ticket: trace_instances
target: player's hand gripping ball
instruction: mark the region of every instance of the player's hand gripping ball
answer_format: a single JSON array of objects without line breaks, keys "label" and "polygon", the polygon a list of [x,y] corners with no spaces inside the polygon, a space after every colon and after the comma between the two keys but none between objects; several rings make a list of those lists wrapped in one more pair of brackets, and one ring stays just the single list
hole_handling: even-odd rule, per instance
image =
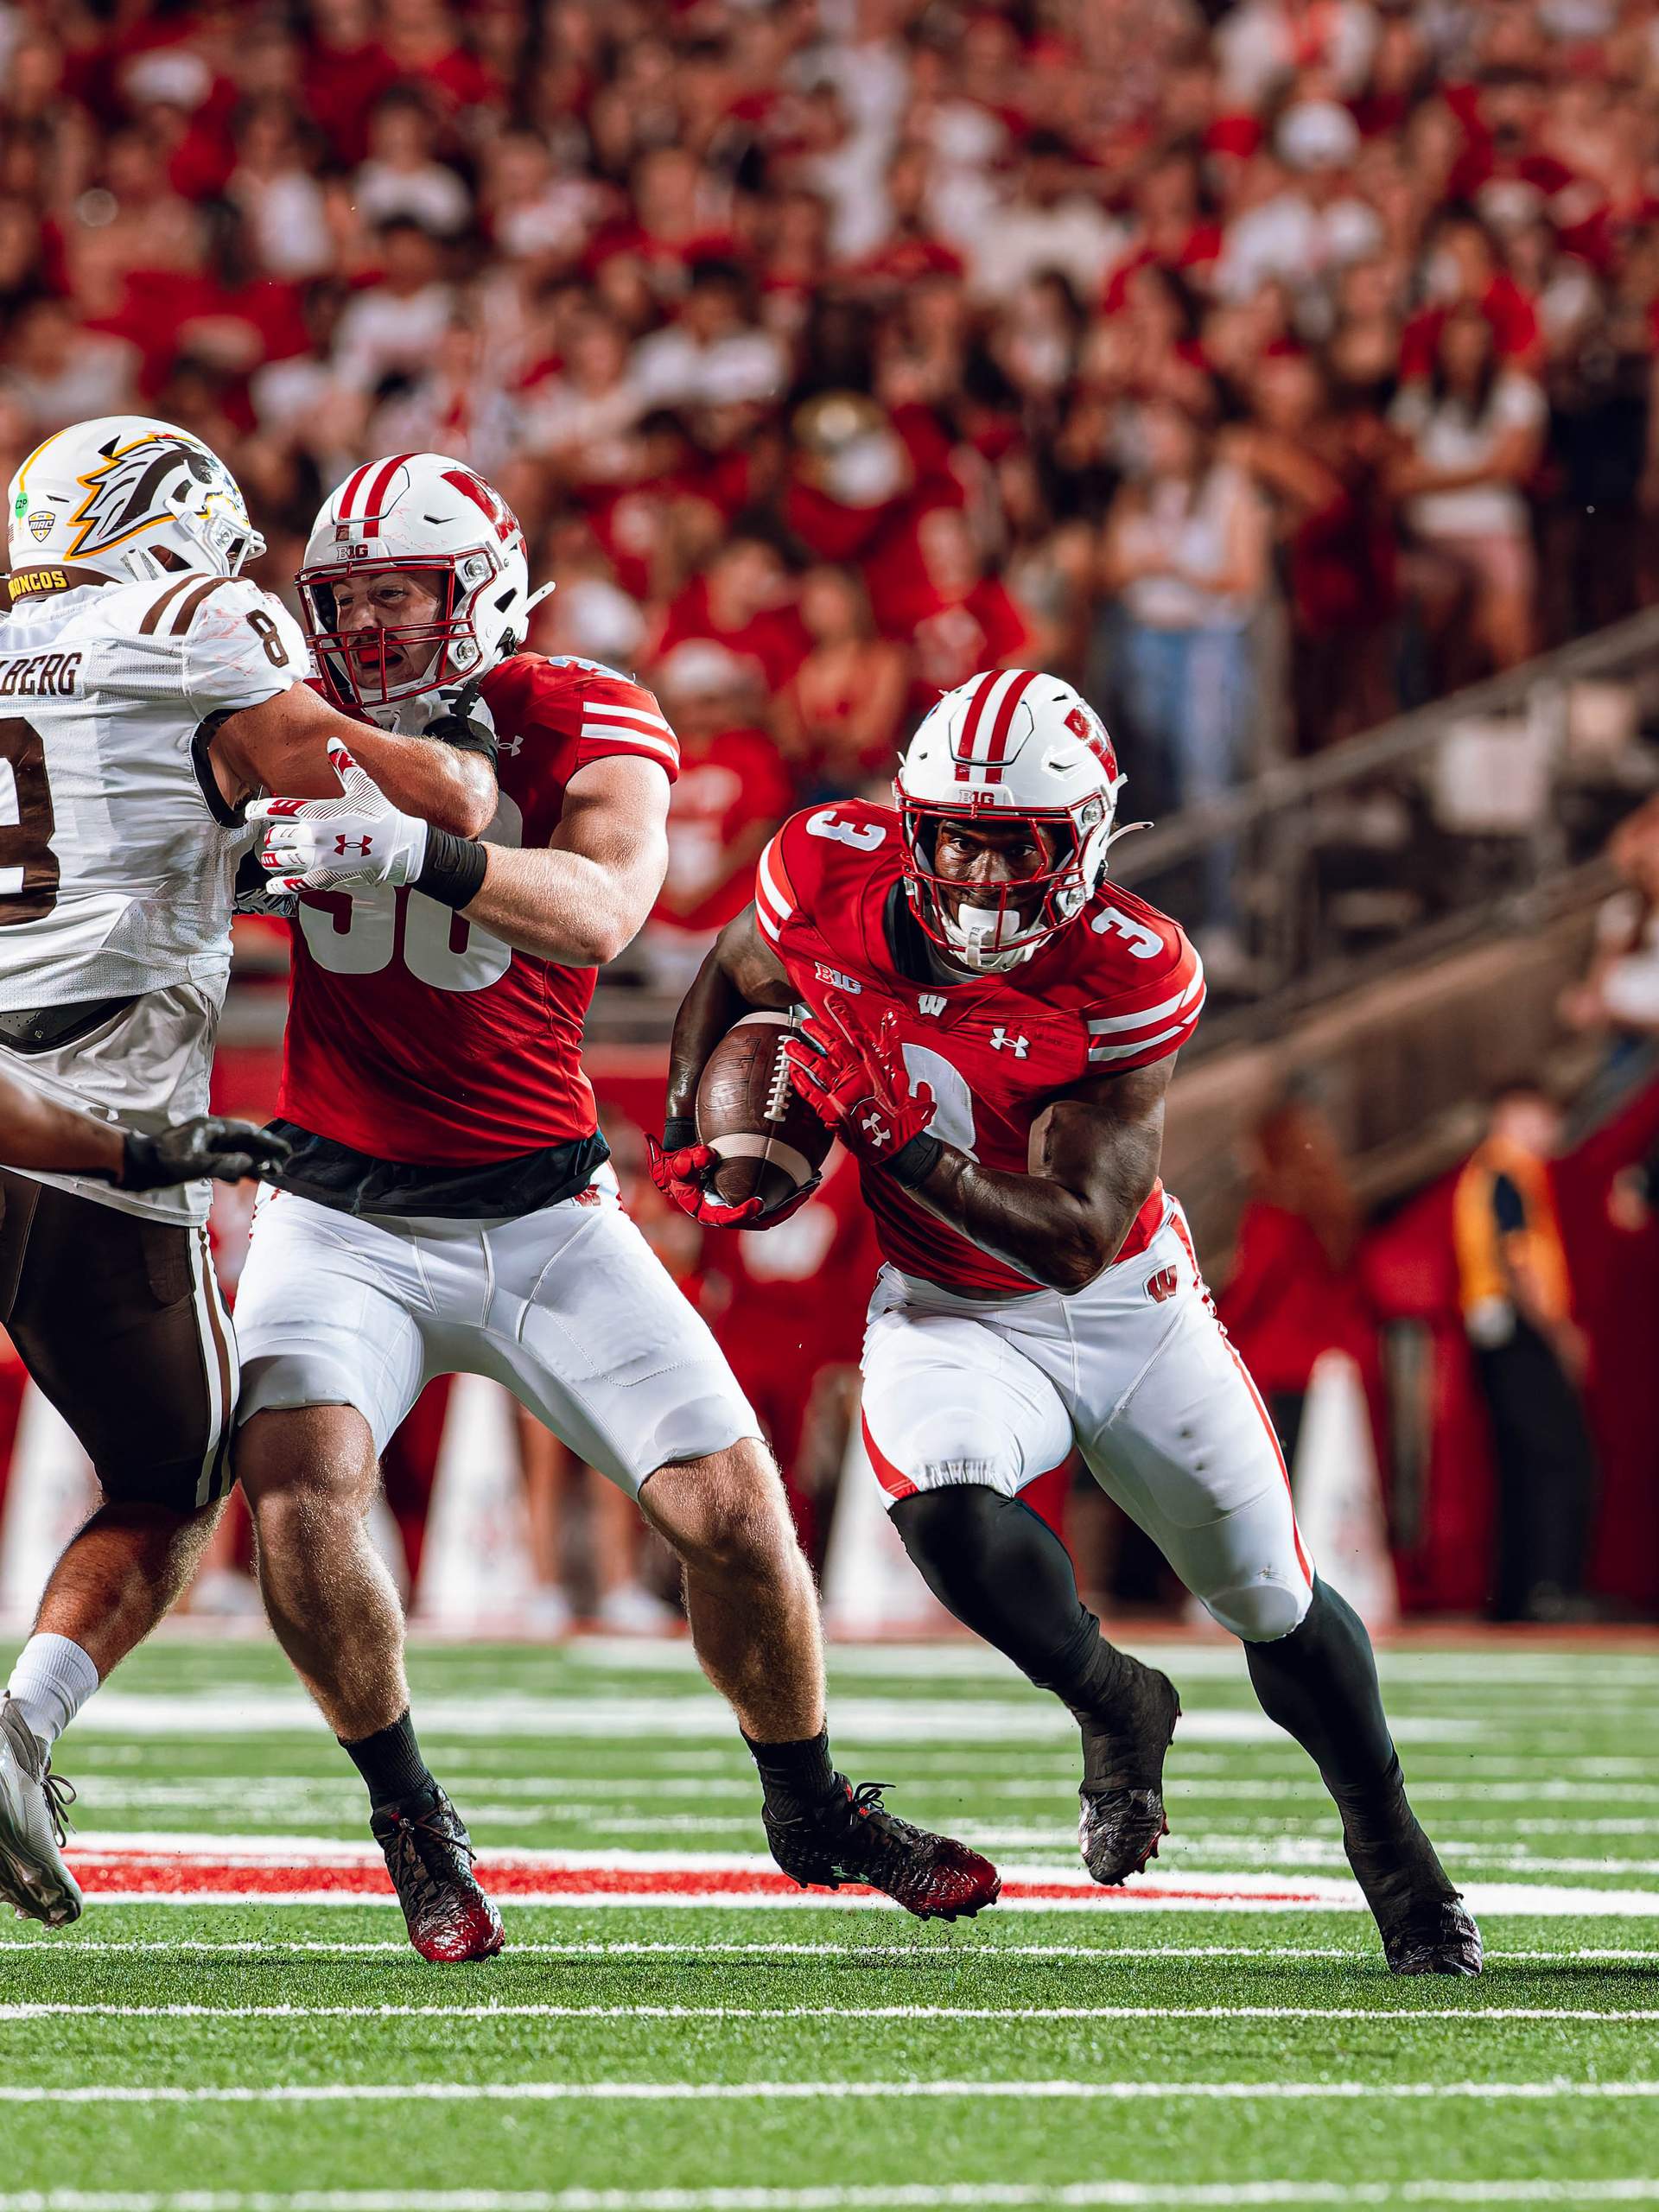
[{"label": "player's hand gripping ball", "polygon": [[272,798],[256,801],[247,808],[247,819],[265,824],[258,855],[275,893],[304,890],[350,892],[408,884],[419,875],[427,855],[428,823],[396,808],[341,743],[331,738],[327,755],[342,787],[340,797],[315,799]]},{"label": "player's hand gripping ball", "polygon": [[674,1205],[706,1225],[768,1230],[795,1213],[817,1187],[831,1136],[793,1091],[784,1047],[792,1030],[783,1014],[760,1011],[744,1017],[717,1045],[702,1070],[697,1091],[696,1122],[670,1128],[661,1146],[647,1141],[652,1179]]},{"label": "player's hand gripping ball", "polygon": [[794,1090],[822,1122],[862,1160],[889,1168],[915,1139],[926,1135],[936,1103],[930,1085],[912,1083],[905,1062],[895,1018],[889,1012],[871,1033],[855,1030],[843,1001],[833,993],[826,996],[824,1018],[809,1018],[785,1046]]}]

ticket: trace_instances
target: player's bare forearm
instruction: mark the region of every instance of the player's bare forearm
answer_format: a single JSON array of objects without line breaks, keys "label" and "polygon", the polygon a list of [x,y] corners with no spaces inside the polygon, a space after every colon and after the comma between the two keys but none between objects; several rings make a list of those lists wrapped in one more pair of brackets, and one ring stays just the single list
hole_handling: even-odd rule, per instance
[{"label": "player's bare forearm", "polygon": [[667,778],[659,766],[639,757],[613,755],[591,764],[570,779],[558,828],[549,847],[534,850],[489,845],[484,883],[463,912],[518,950],[564,966],[599,967],[616,957],[639,931],[660,891],[666,870]]},{"label": "player's bare forearm", "polygon": [[1112,1263],[1156,1181],[1160,1160],[1166,1095],[1173,1065],[1172,1058],[1147,1069],[1105,1079],[1052,1103],[1033,1128],[1029,1172],[1024,1175],[989,1170],[947,1144],[930,1173],[910,1193],[918,1203],[988,1252],[1036,1281],[1065,1293],[1083,1289]]},{"label": "player's bare forearm", "polygon": [[796,997],[783,965],[760,935],[752,905],[724,928],[702,964],[677,1015],[671,1042],[667,1121],[692,1118],[702,1071],[715,1046],[746,1013],[759,1008],[785,1009]]},{"label": "player's bare forearm", "polygon": [[123,1163],[123,1133],[119,1128],[49,1100],[8,1076],[0,1073],[0,1163],[22,1169],[51,1173],[105,1175],[118,1179]]},{"label": "player's bare forearm", "polygon": [[394,805],[456,836],[476,836],[489,824],[499,798],[493,771],[486,757],[420,737],[395,734],[344,716],[307,685],[296,684],[285,693],[228,717],[213,734],[211,755],[221,791],[232,804],[260,791],[300,798],[334,798],[340,787],[327,753],[330,739],[346,747]]}]

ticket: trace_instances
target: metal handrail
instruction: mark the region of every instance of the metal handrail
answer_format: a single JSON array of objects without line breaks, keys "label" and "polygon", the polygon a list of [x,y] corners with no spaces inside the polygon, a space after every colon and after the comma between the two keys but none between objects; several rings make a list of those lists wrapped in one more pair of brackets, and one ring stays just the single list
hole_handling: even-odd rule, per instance
[{"label": "metal handrail", "polygon": [[1115,860],[1114,873],[1131,885],[1195,856],[1214,842],[1322,796],[1406,766],[1434,751],[1459,721],[1514,711],[1540,688],[1625,670],[1632,662],[1659,656],[1659,607],[1655,607],[1354,736],[1306,760],[1271,766],[1236,793],[1186,809],[1167,823],[1124,842]]}]

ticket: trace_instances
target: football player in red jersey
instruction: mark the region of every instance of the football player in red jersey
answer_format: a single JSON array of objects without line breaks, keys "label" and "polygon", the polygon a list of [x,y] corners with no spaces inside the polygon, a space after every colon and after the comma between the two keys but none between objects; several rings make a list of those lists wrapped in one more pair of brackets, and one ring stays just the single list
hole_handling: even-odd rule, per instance
[{"label": "football player in red jersey", "polygon": [[355,470],[320,514],[299,586],[322,679],[340,704],[406,731],[476,699],[497,739],[500,805],[481,842],[439,834],[397,810],[343,753],[338,798],[263,803],[265,866],[299,904],[278,1122],[291,1148],[283,1183],[257,1211],[237,1306],[245,1378],[236,1463],[255,1518],[262,1588],[276,1634],[359,1769],[416,1947],[433,1959],[486,1956],[501,1945],[500,1919],[473,1877],[467,1834],[422,1759],[411,1726],[397,1598],[363,1529],[381,1450],[431,1376],[465,1370],[495,1376],[582,1459],[629,1492],[680,1554],[696,1648],[755,1751],[774,1854],[803,1881],[870,1880],[923,1916],[973,1911],[995,1897],[995,1870],[963,1847],[907,1827],[836,1773],[828,1755],[816,1599],[759,1423],[702,1322],[620,1207],[579,1047],[595,974],[636,932],[661,887],[676,741],[653,695],[601,665],[520,651],[531,596],[519,525],[484,480],[442,454],[402,454]]},{"label": "football player in red jersey", "polygon": [[674,1028],[666,1133],[655,1160],[660,1185],[698,1218],[765,1229],[767,1215],[713,1203],[691,1116],[699,1075],[715,1044],[748,1008],[807,1007],[806,1041],[789,1045],[796,1086],[856,1155],[884,1252],[865,1341],[863,1414],[869,1454],[908,1552],[940,1600],[1071,1708],[1083,1730],[1081,1852],[1096,1879],[1115,1885],[1145,1866],[1166,1830],[1161,1776],[1179,1704],[1166,1677],[1114,1649],[1080,1601],[1067,1552],[1019,1494],[1077,1448],[1103,1489],[1149,1534],[1213,1618],[1242,1638],[1262,1707],[1310,1751],[1338,1806],[1348,1853],[1397,1973],[1478,1973],[1480,1937],[1408,1803],[1363,1625],[1306,1558],[1279,1448],[1258,1395],[1214,1315],[1180,1208],[1159,1182],[1165,1092],[1204,1001],[1200,963],[1177,925],[1106,878],[1121,775],[1109,734],[1080,695],[1055,677],[1018,670],[981,674],[939,700],[904,755],[893,808],[845,802],[794,816],[761,856],[753,906],[721,933]]}]

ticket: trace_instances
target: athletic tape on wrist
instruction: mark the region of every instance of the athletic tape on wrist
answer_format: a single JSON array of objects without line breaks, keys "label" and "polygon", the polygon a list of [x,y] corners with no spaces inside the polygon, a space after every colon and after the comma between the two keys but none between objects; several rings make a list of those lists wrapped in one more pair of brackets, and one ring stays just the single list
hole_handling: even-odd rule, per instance
[{"label": "athletic tape on wrist", "polygon": [[925,1180],[941,1155],[944,1147],[941,1141],[926,1132],[921,1132],[907,1142],[887,1163],[888,1171],[906,1187],[915,1188]]},{"label": "athletic tape on wrist", "polygon": [[429,827],[424,861],[413,887],[442,904],[459,910],[468,905],[483,886],[487,865],[487,849],[482,842]]}]

